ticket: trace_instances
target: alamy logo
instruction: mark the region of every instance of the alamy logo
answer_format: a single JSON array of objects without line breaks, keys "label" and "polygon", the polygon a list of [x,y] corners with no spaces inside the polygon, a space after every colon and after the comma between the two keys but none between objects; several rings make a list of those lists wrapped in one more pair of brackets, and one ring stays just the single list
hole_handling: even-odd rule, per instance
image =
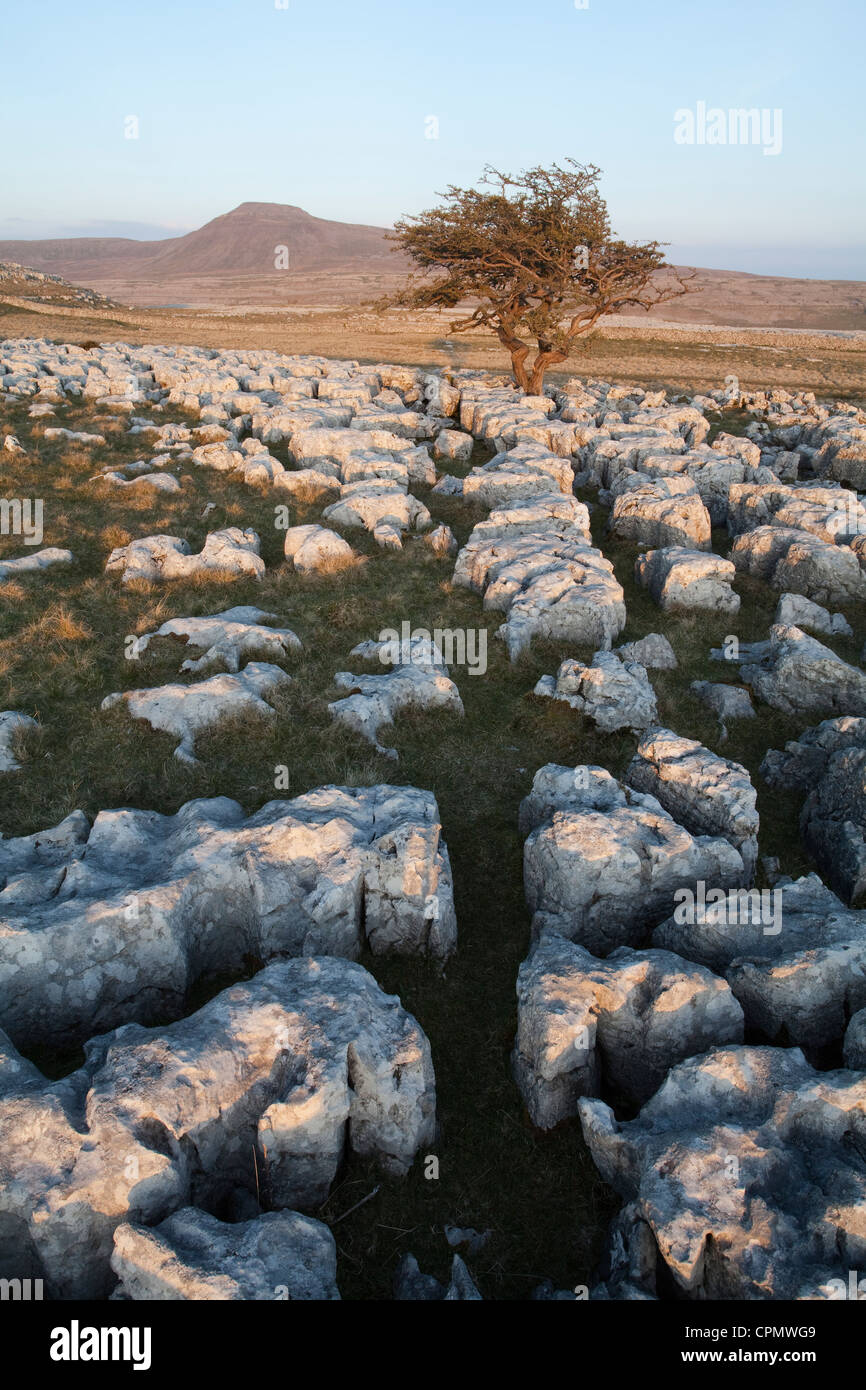
[{"label": "alamy logo", "polygon": [[837,541],[866,533],[866,509],[856,496],[851,493],[847,493],[834,502],[827,521],[827,528]]},{"label": "alamy logo", "polygon": [[705,882],[698,881],[694,889],[683,887],[674,892],[675,907],[673,919],[679,925],[762,925],[764,935],[772,936],[780,933],[782,922],[782,890],[735,889],[707,888]]},{"label": "alamy logo", "polygon": [[[446,666],[466,666],[470,675],[484,675],[487,669],[487,629],[436,629],[432,631],[422,628],[413,629],[410,622],[403,620],[400,632],[395,629],[384,629],[379,633],[378,642],[382,644],[378,655],[382,664],[399,665],[430,665],[432,654]],[[431,645],[436,652],[431,654]]]},{"label": "alamy logo", "polygon": [[782,148],[782,110],[778,108],[731,108],[726,111],[722,108],[707,108],[705,101],[697,101],[695,110],[681,108],[674,112],[674,142],[683,145],[761,145],[765,156],[780,155]]},{"label": "alamy logo", "polygon": [[858,1271],[849,1270],[847,1284],[843,1278],[830,1279],[825,1286],[830,1298],[836,1300],[846,1299],[857,1301],[866,1299],[866,1278],[858,1280]]},{"label": "alamy logo", "polygon": [[0,1301],[41,1301],[43,1297],[43,1279],[0,1278]]},{"label": "alamy logo", "polygon": [[44,533],[43,528],[43,499],[0,499],[0,535],[14,535],[23,537],[25,545],[38,545],[42,543]]},{"label": "alamy logo", "polygon": [[58,1326],[51,1330],[50,1358],[55,1361],[120,1361],[133,1362],[133,1370],[148,1370],[151,1365],[151,1343],[152,1333],[150,1327],[109,1327],[81,1326],[77,1319],[73,1319],[69,1327]]}]

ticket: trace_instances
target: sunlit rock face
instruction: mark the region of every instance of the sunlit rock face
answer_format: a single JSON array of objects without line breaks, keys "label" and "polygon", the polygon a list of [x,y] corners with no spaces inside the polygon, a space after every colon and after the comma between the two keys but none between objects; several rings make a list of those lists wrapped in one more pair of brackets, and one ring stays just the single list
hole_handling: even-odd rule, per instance
[{"label": "sunlit rock face", "polygon": [[462,481],[462,495],[465,500],[477,502],[489,508],[504,507],[516,501],[536,496],[559,493],[572,495],[573,471],[569,460],[536,443],[524,442],[511,449],[498,453],[488,463],[472,469]]},{"label": "sunlit rock face", "polygon": [[240,970],[248,959],[314,954],[356,957],[365,945],[376,951],[448,956],[456,940],[451,874],[435,797],[411,787],[322,788],[290,801],[271,801],[247,819],[238,803],[225,798],[188,802],[174,817],[127,809],[101,812],[92,824],[78,811],[52,830],[27,837],[0,840],[0,1024],[19,1045],[69,1045],[132,1019],[146,1022],[181,1011],[189,988],[200,978]]},{"label": "sunlit rock face", "polygon": [[533,1124],[546,1129],[577,1113],[577,1098],[609,1091],[634,1103],[648,1099],[675,1063],[722,1043],[742,1041],[743,1015],[726,982],[706,969],[662,950],[635,951],[621,946],[602,962],[578,945],[550,932],[542,937],[520,969],[518,980],[518,1032],[512,1059],[516,1080]]},{"label": "sunlit rock face", "polygon": [[259,554],[259,537],[254,531],[231,527],[208,535],[201,551],[193,555],[188,543],[180,538],[164,535],[145,537],[113,550],[106,561],[106,573],[119,575],[124,585],[138,579],[154,583],[212,575],[217,578],[248,576],[261,579],[265,572],[265,565]]},{"label": "sunlit rock face", "polygon": [[227,1204],[264,1200],[271,1208],[313,1210],[325,1200],[347,1147],[392,1175],[406,1174],[420,1148],[432,1142],[435,1132],[435,1090],[429,1043],[415,1020],[356,963],[330,958],[274,962],[248,981],[226,990],[188,1018],[158,1030],[130,1024],[88,1042],[82,1069],[51,1083],[17,1053],[5,1034],[0,1035],[0,1227],[17,1263],[15,1275],[27,1261],[54,1298],[92,1298],[107,1295],[114,1281],[110,1264],[115,1230],[124,1223],[152,1227],[190,1204],[216,1214]]},{"label": "sunlit rock face", "polygon": [[748,483],[734,484],[729,491],[728,528],[731,535],[739,536],[767,524],[806,531],[831,544],[850,541],[852,537],[866,531],[866,510],[859,501],[856,493],[839,487],[829,487],[812,484],[793,488],[777,481],[763,484]]},{"label": "sunlit rock face", "polygon": [[863,1270],[866,1253],[866,1074],[849,1071],[815,1072],[797,1048],[727,1047],[679,1063],[633,1121],[619,1123],[603,1100],[584,1098],[578,1102],[584,1136],[603,1179],[625,1198],[626,1205],[613,1224],[603,1268],[607,1297],[633,1297],[635,1285],[644,1296],[657,1294],[656,1263],[660,1258],[681,1297],[696,1299],[801,1299],[844,1298],[850,1270]]},{"label": "sunlit rock face", "polygon": [[677,545],[648,551],[635,561],[635,578],[640,585],[648,590],[653,599],[664,612],[703,610],[721,614],[734,614],[740,610],[740,597],[731,587],[736,569],[732,562],[714,554]]},{"label": "sunlit rock face", "polygon": [[743,882],[745,868],[742,855],[724,836],[693,835],[669,815],[655,797],[622,785],[601,767],[568,768],[550,763],[536,773],[531,792],[520,805],[520,828],[526,839],[524,850],[524,880],[527,903],[533,915],[533,935],[550,928],[603,957],[617,946],[641,944],[652,927],[671,913],[678,888],[693,889],[699,880],[732,888]]},{"label": "sunlit rock face", "polygon": [[477,527],[457,557],[453,583],[484,595],[484,607],[507,615],[499,632],[513,661],[537,636],[608,649],[626,623],[624,595],[610,562],[583,538],[582,529],[571,524],[555,522],[551,525],[490,536]]},{"label": "sunlit rock face", "polygon": [[657,722],[658,716],[656,697],[645,667],[638,662],[626,660],[611,652],[598,651],[589,666],[568,658],[560,666],[556,676],[543,676],[532,691],[535,695],[556,699],[585,714],[603,731],[611,732],[626,728],[637,731]]},{"label": "sunlit rock face", "polygon": [[334,531],[316,524],[307,524],[287,529],[284,541],[284,553],[299,574],[329,573],[346,567],[354,562],[355,555],[350,545]]},{"label": "sunlit rock face", "polygon": [[611,535],[649,547],[661,548],[677,546],[698,551],[711,549],[711,523],[709,514],[691,479],[679,477],[656,477],[636,474],[631,478],[620,478],[609,517],[608,528]]},{"label": "sunlit rock face", "polygon": [[[823,539],[818,535],[791,525],[782,525],[777,516],[776,524],[760,526],[736,537],[729,557],[739,571],[764,580],[776,589],[805,596],[820,605],[843,605],[866,599],[866,576],[855,548]],[[861,535],[856,543],[864,541]]]},{"label": "sunlit rock face", "polygon": [[[769,641],[741,645],[739,655],[741,678],[764,703],[787,714],[851,715],[866,716],[866,673],[846,662],[830,649],[798,628],[776,625],[771,628]],[[714,652],[714,658],[723,659],[723,654]]]},{"label": "sunlit rock face", "polygon": [[252,656],[281,661],[301,648],[301,641],[290,629],[271,626],[278,621],[277,615],[248,605],[242,605],[212,615],[169,619],[153,632],[136,638],[136,651],[141,654],[155,637],[185,638],[187,647],[203,655],[187,658],[179,669],[196,673],[216,664],[223,664],[229,672],[236,673]]},{"label": "sunlit rock face", "polygon": [[670,730],[656,727],[645,733],[626,772],[626,780],[630,786],[655,796],[665,809],[693,834],[723,835],[743,857],[747,883],[751,882],[757,860],[759,819],[756,807],[757,794],[746,768],[740,764],[718,756],[697,741],[680,737]]}]

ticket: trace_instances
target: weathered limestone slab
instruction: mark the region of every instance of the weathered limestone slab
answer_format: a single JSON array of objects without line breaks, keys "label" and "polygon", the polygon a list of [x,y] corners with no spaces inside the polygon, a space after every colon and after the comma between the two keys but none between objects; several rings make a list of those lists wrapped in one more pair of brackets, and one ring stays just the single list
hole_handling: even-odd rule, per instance
[{"label": "weathered limestone slab", "polygon": [[449,954],[456,937],[450,867],[434,796],[414,788],[324,788],[288,801],[271,801],[247,819],[238,803],[225,798],[187,802],[174,816],[126,809],[99,812],[91,828],[82,812],[76,812],[58,826],[30,836],[0,839],[0,1024],[20,1046],[71,1044],[132,1019],[146,1022],[178,1012],[197,979],[242,969],[245,959],[312,954],[357,957],[365,944],[375,952]]},{"label": "weathered limestone slab", "polygon": [[131,1024],[88,1042],[82,1068],[58,1082],[49,1082],[0,1035],[0,1221],[7,1237],[16,1241],[16,1261],[31,1260],[52,1298],[98,1298],[111,1291],[114,1231],[126,1223],[152,1227],[191,1204],[211,1210],[240,1192],[255,1199],[257,1173],[265,1176],[273,1208],[314,1209],[326,1199],[346,1147],[393,1175],[405,1175],[419,1150],[434,1140],[435,1092],[429,1044],[415,1020],[356,963],[325,958],[274,962],[248,981],[221,993],[192,1016],[157,1030]]}]

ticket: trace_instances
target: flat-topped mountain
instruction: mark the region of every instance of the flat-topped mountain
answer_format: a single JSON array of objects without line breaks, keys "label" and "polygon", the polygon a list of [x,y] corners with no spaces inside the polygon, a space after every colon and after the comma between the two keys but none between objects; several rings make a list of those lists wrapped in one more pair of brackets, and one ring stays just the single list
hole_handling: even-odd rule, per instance
[{"label": "flat-topped mountain", "polygon": [[361,265],[392,269],[394,259],[382,228],[318,219],[297,206],[248,201],[184,236],[152,241],[100,237],[21,241],[0,241],[0,258],[13,260],[66,276],[165,276],[244,273],[259,276],[274,272],[277,246],[289,247],[289,270],[317,270],[328,267]]}]

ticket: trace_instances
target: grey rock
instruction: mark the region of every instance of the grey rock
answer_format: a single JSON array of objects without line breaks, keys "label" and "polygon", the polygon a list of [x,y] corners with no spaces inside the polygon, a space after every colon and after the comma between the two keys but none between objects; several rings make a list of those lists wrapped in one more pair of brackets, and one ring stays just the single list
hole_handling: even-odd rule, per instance
[{"label": "grey rock", "polygon": [[780,880],[772,890],[744,889],[715,894],[707,887],[705,908],[700,903],[678,903],[673,916],[656,928],[652,938],[654,946],[675,952],[725,976],[744,1011],[747,1026],[772,1041],[782,1040],[816,1049],[841,1039],[849,1016],[866,1005],[866,913],[849,910],[814,874],[793,882]]},{"label": "grey rock", "polygon": [[212,575],[216,578],[250,576],[260,580],[265,574],[265,565],[259,554],[259,537],[254,531],[231,527],[208,535],[199,554],[192,554],[187,542],[177,537],[159,535],[142,538],[112,551],[105,566],[106,574],[119,574],[124,585],[136,580],[144,580],[151,583],[161,583],[173,580]]},{"label": "grey rock", "polygon": [[721,1043],[743,1041],[743,1012],[726,983],[710,971],[663,950],[635,951],[622,946],[601,962],[579,945],[551,933],[541,937],[518,974],[518,1032],[512,1059],[516,1080],[533,1124],[548,1129],[577,1112],[577,1099],[584,1095],[599,1095],[604,1087],[633,1102],[645,1100],[657,1089],[674,1063]]},{"label": "grey rock", "polygon": [[774,621],[776,625],[796,626],[802,629],[829,635],[850,636],[854,631],[842,613],[830,614],[827,609],[798,594],[782,594],[776,609]]},{"label": "grey rock", "polygon": [[336,1245],[329,1229],[322,1223],[295,1211],[265,1212],[251,1220],[229,1225],[192,1206],[174,1213],[153,1229],[125,1223],[115,1229],[111,1266],[120,1283],[112,1297],[140,1301],[283,1301],[339,1300],[336,1282]]},{"label": "grey rock", "polygon": [[463,718],[464,710],[457,686],[450,677],[439,650],[431,643],[394,644],[386,641],[360,643],[351,653],[391,664],[391,669],[375,675],[355,675],[350,672],[337,672],[334,677],[334,685],[352,692],[347,696],[328,705],[330,715],[372,743],[377,752],[395,761],[399,758],[396,750],[383,744],[380,737],[382,729],[391,725],[398,714],[406,709],[444,710]]},{"label": "grey rock", "polygon": [[596,652],[590,667],[569,658],[562,663],[556,677],[543,676],[534,689],[535,694],[566,702],[574,709],[585,713],[605,733],[627,728],[638,731],[646,728],[658,720],[656,697],[644,666],[632,661],[623,660],[612,652]]},{"label": "grey rock", "polygon": [[354,563],[356,558],[350,544],[332,530],[315,524],[291,527],[285,532],[284,547],[285,554],[297,571],[304,574],[324,574],[337,572]]},{"label": "grey rock", "polygon": [[504,612],[506,620],[499,630],[512,660],[529,647],[535,636],[608,650],[626,623],[624,595],[610,562],[598,550],[587,543],[578,529],[567,523],[533,531],[491,537],[474,531],[458,555],[453,583],[484,595],[484,609]]},{"label": "grey rock", "polygon": [[456,554],[458,550],[457,542],[449,526],[441,524],[425,534],[423,538],[424,543],[429,546],[435,555],[442,557]]},{"label": "grey rock", "polygon": [[823,776],[809,793],[802,809],[800,827],[804,845],[834,889],[849,903],[860,903],[866,894],[866,742],[857,747],[844,748],[831,754]]},{"label": "grey rock", "polygon": [[735,572],[734,563],[714,554],[678,547],[669,547],[659,550],[652,550],[639,557],[635,565],[635,577],[664,611],[708,610],[721,613],[736,613],[740,606],[740,598],[731,587]]},{"label": "grey rock", "polygon": [[199,978],[242,969],[246,958],[312,954],[357,957],[365,943],[376,953],[428,951],[438,958],[453,950],[456,934],[450,867],[434,797],[413,787],[321,788],[289,801],[271,801],[247,819],[238,803],[222,798],[189,802],[173,816],[126,809],[100,812],[91,827],[79,811],[54,828],[28,837],[0,839],[0,1024],[20,1046],[70,1044],[131,1019],[147,1021],[179,1012],[190,988]]},{"label": "grey rock", "polygon": [[843,1053],[846,1066],[856,1071],[866,1071],[866,1007],[854,1014],[850,1021],[844,1037]]},{"label": "grey rock", "polygon": [[614,650],[625,662],[636,662],[648,669],[676,669],[678,665],[677,659],[670,643],[663,634],[651,633],[636,641],[624,644]]},{"label": "grey rock", "polygon": [[585,946],[596,955],[604,955],[619,945],[638,945],[651,926],[669,914],[677,889],[704,880],[734,886],[742,882],[745,871],[742,856],[726,839],[704,835],[694,837],[665,811],[656,798],[623,786],[598,766],[571,768],[549,764],[536,773],[531,794],[520,804],[520,830],[527,837],[524,849],[524,884],[535,937],[548,928]]},{"label": "grey rock", "polygon": [[854,550],[846,545],[836,545],[800,529],[779,525],[769,525],[760,527],[736,538],[729,557],[738,570],[763,579],[781,591],[800,594],[821,605],[843,605],[866,599],[866,579]]},{"label": "grey rock", "polygon": [[453,1257],[449,1285],[444,1286],[432,1276],[424,1275],[420,1270],[414,1256],[408,1253],[402,1260],[395,1276],[395,1299],[402,1301],[481,1301],[482,1297],[461,1257],[456,1253]]},{"label": "grey rock", "polygon": [[771,628],[770,641],[741,648],[740,676],[763,702],[787,714],[866,715],[866,673],[848,664],[828,648],[796,627],[776,625]]},{"label": "grey rock", "polygon": [[110,694],[103,700],[100,708],[108,711],[124,703],[132,718],[147,721],[153,729],[168,733],[180,739],[173,755],[188,765],[196,765],[195,746],[197,736],[212,729],[228,717],[275,718],[272,699],[279,689],[291,683],[291,677],[279,667],[264,662],[250,662],[239,673],[219,674],[189,685],[174,684]]},{"label": "grey rock", "polygon": [[55,547],[50,547],[34,552],[29,553],[17,558],[0,561],[0,584],[7,579],[13,579],[22,574],[40,572],[54,566],[72,564],[75,558],[71,551]]},{"label": "grey rock", "polygon": [[621,1277],[641,1278],[643,1293],[654,1295],[654,1254],[664,1262],[680,1296],[692,1299],[815,1299],[839,1297],[851,1269],[863,1268],[864,1238],[853,1212],[860,1207],[866,1187],[866,1076],[855,1071],[814,1072],[797,1049],[729,1047],[679,1063],[634,1121],[619,1123],[602,1100],[583,1098],[579,1103],[584,1136],[601,1175],[627,1202],[611,1235],[619,1250],[612,1264]]},{"label": "grey rock", "polygon": [[16,1232],[20,1254],[31,1252],[51,1298],[99,1298],[110,1291],[113,1233],[123,1223],[152,1227],[191,1204],[211,1210],[239,1188],[255,1195],[258,1173],[273,1208],[315,1208],[325,1200],[347,1147],[388,1174],[403,1175],[435,1133],[435,1091],[429,1045],[417,1022],[359,966],[343,959],[306,959],[273,963],[249,981],[222,992],[191,1017],[153,1031],[132,1023],[87,1043],[83,1067],[60,1081],[48,1082],[0,1036],[0,1219],[8,1232]]},{"label": "grey rock", "polygon": [[694,835],[722,835],[741,855],[747,876],[743,883],[750,883],[757,863],[759,818],[756,807],[757,795],[746,767],[716,755],[697,741],[683,738],[667,729],[656,728],[648,731],[641,741],[624,777],[629,785],[656,798],[675,819]]},{"label": "grey rock", "polygon": [[0,715],[0,773],[10,772],[20,770],[21,765],[17,760],[13,751],[16,738],[23,729],[38,728],[37,722],[29,716],[16,711],[2,711]]},{"label": "grey rock", "polygon": [[693,681],[690,687],[704,704],[714,712],[723,728],[732,720],[756,717],[748,691],[742,687],[704,681]]},{"label": "grey rock", "polygon": [[842,749],[866,747],[866,718],[844,716],[823,721],[786,744],[784,752],[769,750],[758,770],[769,786],[792,790],[808,791],[822,779],[833,755]]},{"label": "grey rock", "polygon": [[711,520],[703,501],[690,480],[678,478],[647,478],[634,487],[622,492],[615,498],[608,521],[608,529],[611,534],[651,548],[681,547],[697,551],[708,551],[711,546]]},{"label": "grey rock", "polygon": [[247,658],[254,655],[282,659],[301,648],[300,640],[290,629],[272,627],[264,620],[276,620],[278,615],[250,606],[240,606],[209,616],[170,619],[154,632],[141,635],[136,640],[138,654],[144,653],[153,638],[173,636],[186,638],[186,646],[203,651],[202,657],[186,659],[181,666],[181,671],[198,672],[215,663],[223,663],[229,672],[236,673]]}]

